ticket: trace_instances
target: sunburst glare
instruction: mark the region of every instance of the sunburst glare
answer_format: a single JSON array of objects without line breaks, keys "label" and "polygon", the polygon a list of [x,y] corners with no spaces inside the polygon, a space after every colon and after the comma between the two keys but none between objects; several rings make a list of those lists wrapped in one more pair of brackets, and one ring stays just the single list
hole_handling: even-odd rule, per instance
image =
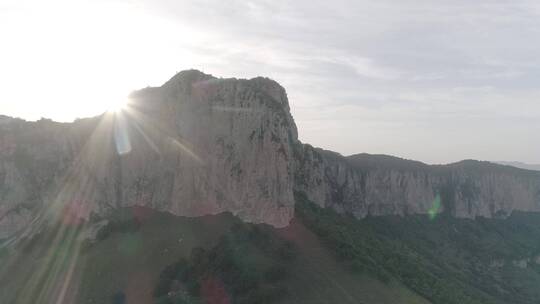
[{"label": "sunburst glare", "polygon": [[128,104],[128,100],[124,98],[119,98],[121,99],[117,99],[112,102],[108,104],[108,107],[107,112],[112,113],[116,113],[120,112],[126,108]]}]

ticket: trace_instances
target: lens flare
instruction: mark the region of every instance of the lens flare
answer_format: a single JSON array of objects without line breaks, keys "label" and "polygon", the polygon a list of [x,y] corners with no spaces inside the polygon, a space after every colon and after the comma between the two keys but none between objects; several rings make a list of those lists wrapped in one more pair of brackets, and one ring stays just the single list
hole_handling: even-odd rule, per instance
[{"label": "lens flare", "polygon": [[[96,210],[101,190],[107,182],[101,178],[110,174],[111,166],[118,166],[119,178],[121,178],[123,162],[119,161],[119,156],[126,156],[128,160],[136,156],[152,151],[160,157],[182,157],[182,162],[196,166],[204,165],[204,161],[198,153],[194,145],[181,137],[176,126],[170,126],[161,121],[161,116],[140,111],[141,107],[137,100],[126,98],[118,98],[119,102],[115,103],[107,102],[110,110],[102,115],[82,121],[80,134],[87,134],[85,141],[80,143],[69,165],[58,179],[59,189],[52,194],[37,212],[33,221],[26,228],[11,239],[0,243],[0,278],[7,278],[12,271],[21,272],[20,280],[13,284],[21,286],[15,295],[20,304],[76,303],[77,291],[84,288],[85,277],[83,271],[87,269],[85,252],[92,242],[92,234],[103,225],[91,219]],[[144,246],[142,237],[136,235],[132,235],[117,244],[117,251],[126,258],[132,257]],[[147,198],[141,196],[132,201],[113,195],[107,199],[107,206],[112,209],[131,206],[138,204],[144,205]],[[223,291],[218,283],[209,282],[205,291],[213,299],[219,297]],[[24,269],[19,265],[30,255],[35,257],[34,263],[26,265]],[[135,209],[137,221],[145,220],[144,209]],[[16,252],[25,250],[26,254],[9,254],[6,250]],[[115,185],[113,189],[121,189],[122,185]],[[133,157],[127,157],[131,153]]]},{"label": "lens flare", "polygon": [[441,199],[440,194],[437,194],[437,195],[434,200],[431,207],[428,211],[428,213],[430,220],[434,220],[438,214],[440,210],[441,206]]},{"label": "lens flare", "polygon": [[114,129],[114,138],[118,154],[121,155],[128,154],[132,149],[130,141],[128,127],[126,119],[122,113],[117,112],[115,116]]}]

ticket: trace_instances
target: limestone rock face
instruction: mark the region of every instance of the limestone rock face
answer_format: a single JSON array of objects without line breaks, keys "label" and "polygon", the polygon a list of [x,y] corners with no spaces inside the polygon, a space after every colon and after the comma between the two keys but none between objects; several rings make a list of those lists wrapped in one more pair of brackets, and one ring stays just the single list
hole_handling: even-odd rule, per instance
[{"label": "limestone rock face", "polygon": [[402,215],[446,212],[454,216],[463,218],[488,217],[507,217],[513,210],[528,211],[540,211],[540,172],[524,170],[477,161],[463,161],[455,164],[431,166],[418,162],[386,156],[362,154],[345,157],[333,152],[317,149],[305,144],[297,153],[296,190],[305,194],[308,199],[324,207],[331,207],[339,212],[350,213],[361,219],[369,214],[374,216],[394,214]]},{"label": "limestone rock face", "polygon": [[248,221],[268,223],[277,226],[286,226],[292,217],[294,208],[292,147],[297,140],[296,126],[290,114],[286,91],[277,83],[268,79],[258,78],[249,80],[217,79],[195,71],[187,71],[177,75],[159,89],[149,89],[136,92],[132,95],[133,118],[126,118],[127,133],[131,143],[131,151],[120,157],[120,180],[123,185],[120,200],[125,204],[134,204],[148,206],[175,214],[193,216],[229,211]]},{"label": "limestone rock face", "polygon": [[359,217],[395,214],[399,215],[446,212],[458,217],[505,217],[514,210],[540,211],[540,172],[523,170],[484,162],[468,161],[442,166],[432,166],[391,157],[362,154],[347,157],[300,143],[284,89],[277,82],[264,78],[246,80],[221,79],[193,70],[179,73],[160,87],[150,87],[131,93],[129,107],[118,113],[106,113],[97,117],[76,120],[72,123],[59,123],[44,119],[33,123],[0,115],[0,239],[19,236],[30,228],[55,220],[67,224],[79,224],[89,219],[106,220],[108,214],[119,207],[144,206],[178,215],[197,216],[228,211],[247,221],[270,224],[279,227],[286,226],[294,215],[295,192],[302,193],[314,203]]},{"label": "limestone rock face", "polygon": [[0,122],[0,238],[6,238],[33,222],[45,221],[51,213],[68,224],[92,217],[104,217],[115,208],[138,205],[149,207],[179,215],[194,216],[230,211],[247,221],[267,223],[279,227],[287,225],[292,217],[294,208],[292,150],[297,141],[297,130],[291,115],[285,90],[274,81],[262,77],[249,80],[218,79],[197,71],[186,71],[178,74],[161,87],[145,89],[132,93],[129,107],[117,114],[106,113],[98,117],[62,124],[46,120],[31,122],[3,117]]}]

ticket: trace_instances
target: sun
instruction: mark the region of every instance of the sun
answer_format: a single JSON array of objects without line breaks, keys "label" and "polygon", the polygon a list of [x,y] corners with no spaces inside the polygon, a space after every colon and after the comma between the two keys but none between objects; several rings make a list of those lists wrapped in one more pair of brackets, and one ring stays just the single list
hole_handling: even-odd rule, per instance
[{"label": "sun", "polygon": [[122,111],[122,110],[126,109],[128,103],[128,99],[119,98],[109,103],[108,106],[107,112],[117,113]]}]

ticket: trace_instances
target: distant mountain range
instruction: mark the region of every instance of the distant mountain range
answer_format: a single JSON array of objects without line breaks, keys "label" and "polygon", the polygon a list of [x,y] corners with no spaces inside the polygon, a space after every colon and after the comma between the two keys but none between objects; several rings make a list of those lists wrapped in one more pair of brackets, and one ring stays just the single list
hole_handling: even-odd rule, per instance
[{"label": "distant mountain range", "polygon": [[540,164],[529,164],[520,162],[512,161],[496,161],[495,163],[503,165],[512,166],[518,168],[530,170],[540,171]]}]

